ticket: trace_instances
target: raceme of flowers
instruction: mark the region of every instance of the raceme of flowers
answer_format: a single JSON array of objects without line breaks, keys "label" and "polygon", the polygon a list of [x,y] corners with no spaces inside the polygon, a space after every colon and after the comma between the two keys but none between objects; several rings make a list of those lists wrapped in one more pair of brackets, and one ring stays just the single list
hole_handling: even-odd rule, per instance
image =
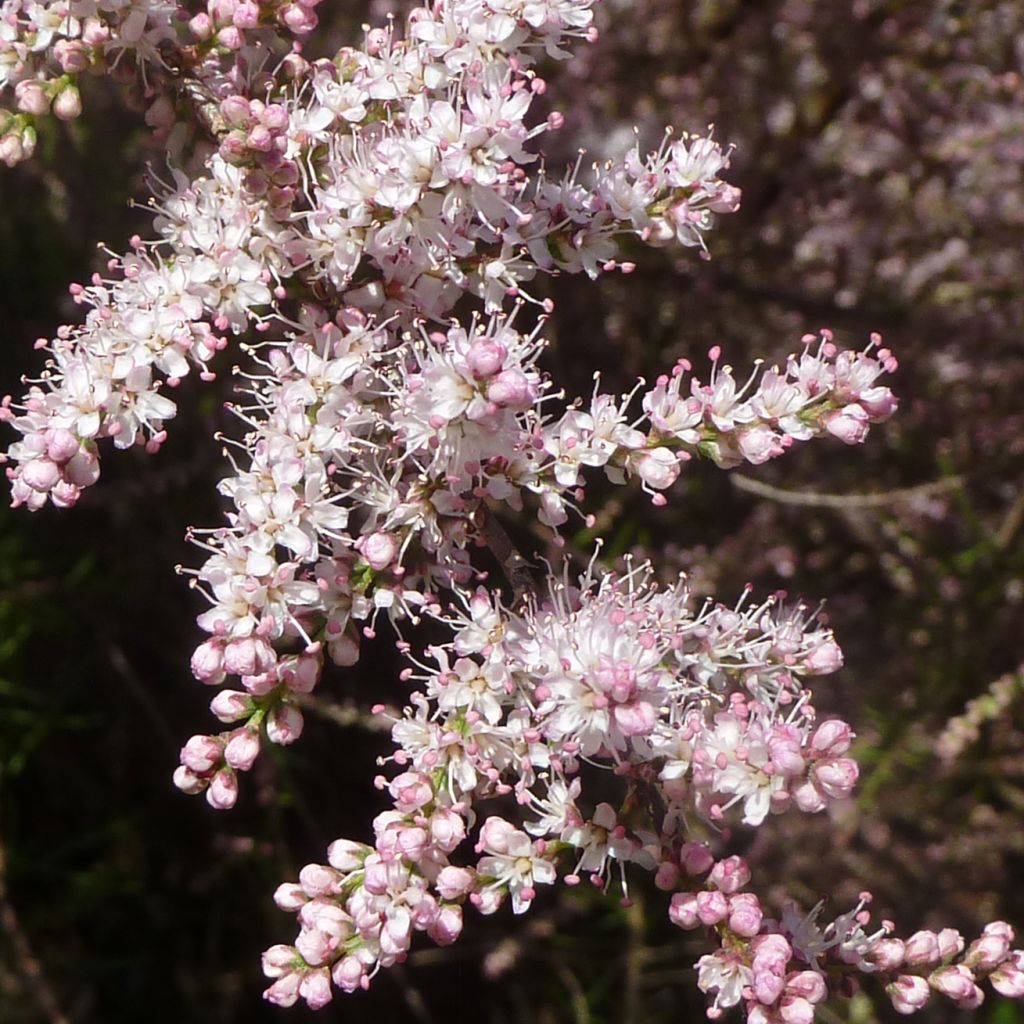
[{"label": "raceme of flowers", "polygon": [[[315,28],[315,3],[211,0],[205,5],[5,1],[0,26],[0,97],[13,95],[16,112],[0,113],[0,158],[10,164],[31,155],[37,117],[78,115],[77,73],[88,70],[141,78],[151,99],[147,119],[173,156],[186,153],[190,131],[207,136],[204,167],[154,180],[155,238],[136,238],[87,284],[70,288],[86,319],[36,343],[47,363],[21,399],[4,398],[0,414],[21,435],[5,456],[15,506],[74,505],[100,474],[100,444],[158,452],[177,408],[171,396],[190,372],[213,381],[229,346],[245,357],[231,409],[242,428],[227,444],[227,525],[190,532],[206,561],[184,571],[209,603],[191,670],[217,691],[210,708],[226,729],[185,743],[175,784],[228,809],[263,743],[292,744],[302,733],[301,697],[317,685],[326,659],[350,667],[381,626],[428,621],[451,638],[417,653],[398,632],[415,693],[393,727],[395,773],[378,779],[394,806],[375,820],[373,844],[340,840],[276,900],[299,915],[299,938],[264,955],[271,1001],[320,1006],[404,957],[416,930],[445,945],[459,936],[465,903],[492,914],[506,901],[520,914],[554,881],[624,887],[635,870],[653,871],[679,927],[705,927],[716,948],[696,965],[711,1017],[742,1002],[751,1020],[809,1021],[844,969],[878,974],[899,1011],[919,1010],[934,990],[967,1007],[980,1003],[982,977],[1003,995],[1024,995],[1024,976],[1009,926],[996,922],[969,948],[951,931],[896,940],[888,922],[869,930],[868,899],[826,926],[789,908],[776,921],[763,910],[741,859],[715,859],[706,836],[732,817],[752,827],[790,808],[817,813],[854,788],[850,725],[816,713],[807,681],[842,664],[836,641],[803,607],[768,601],[694,607],[684,581],[659,588],[650,566],[629,564],[617,575],[550,573],[543,585],[500,548],[503,515],[534,515],[550,531],[581,518],[592,473],[640,486],[660,505],[690,459],[705,456],[725,468],[768,461],[798,442],[826,435],[854,445],[897,407],[881,377],[897,364],[876,335],[862,350],[841,349],[829,331],[805,336],[787,359],[738,379],[716,346],[701,377],[686,359],[623,397],[601,389],[569,402],[543,369],[546,274],[633,272],[628,240],[702,248],[715,215],[736,211],[740,192],[721,178],[730,157],[712,138],[667,133],[658,150],[551,177],[536,153],[536,140],[564,120],[535,106],[547,89],[539,62],[567,57],[573,40],[594,38],[590,0],[436,2],[329,59],[309,62],[287,36]],[[513,599],[487,588],[473,552],[489,545],[511,577]]]}]

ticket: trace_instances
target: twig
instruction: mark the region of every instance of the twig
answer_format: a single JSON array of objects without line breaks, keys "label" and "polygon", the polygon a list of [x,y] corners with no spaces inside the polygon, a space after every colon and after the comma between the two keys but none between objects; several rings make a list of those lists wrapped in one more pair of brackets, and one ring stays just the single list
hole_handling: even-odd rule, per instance
[{"label": "twig", "polygon": [[0,835],[0,926],[11,941],[19,972],[26,986],[30,990],[44,1017],[51,1024],[70,1024],[70,1020],[62,1011],[40,963],[33,953],[27,935],[13,906],[9,900],[6,883],[6,848]]},{"label": "twig", "polygon": [[536,583],[530,571],[530,565],[517,549],[494,512],[488,508],[481,508],[479,515],[479,526],[481,537],[499,563],[514,592],[516,600],[537,590]]},{"label": "twig", "polygon": [[385,708],[385,713],[377,715],[371,714],[353,702],[336,703],[311,694],[294,694],[289,697],[302,707],[342,727],[357,727],[370,732],[389,732],[392,726],[389,717],[401,717],[399,712],[392,708]]},{"label": "twig", "polygon": [[880,508],[921,497],[955,490],[963,485],[965,477],[958,475],[911,487],[870,494],[843,494],[796,491],[779,488],[744,475],[733,473],[730,477],[736,489],[785,504],[808,507],[831,508],[843,510],[850,509]]},{"label": "twig", "polygon": [[1009,548],[1024,521],[1024,491],[1023,489],[1007,512],[994,538],[994,543],[998,551],[1004,551]]}]

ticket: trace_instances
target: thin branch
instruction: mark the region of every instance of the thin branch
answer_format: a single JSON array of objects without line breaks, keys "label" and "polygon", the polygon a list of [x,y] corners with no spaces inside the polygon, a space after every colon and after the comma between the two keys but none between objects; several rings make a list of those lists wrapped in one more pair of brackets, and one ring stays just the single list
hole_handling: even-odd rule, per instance
[{"label": "thin branch", "polygon": [[807,507],[828,508],[843,510],[881,508],[922,497],[956,490],[963,485],[965,478],[959,475],[915,486],[868,494],[843,494],[796,491],[779,488],[744,475],[733,473],[730,478],[737,489],[748,493],[784,504]]},{"label": "thin branch", "polygon": [[481,537],[500,565],[513,590],[516,600],[537,590],[537,586],[530,570],[530,564],[522,555],[515,546],[494,512],[488,508],[482,508],[477,519]]},{"label": "thin branch", "polygon": [[399,712],[393,708],[385,708],[384,713],[377,715],[371,713],[352,702],[338,703],[310,694],[292,694],[289,699],[293,700],[301,707],[335,724],[345,728],[356,727],[371,732],[388,732],[392,728],[391,717],[401,717]]}]

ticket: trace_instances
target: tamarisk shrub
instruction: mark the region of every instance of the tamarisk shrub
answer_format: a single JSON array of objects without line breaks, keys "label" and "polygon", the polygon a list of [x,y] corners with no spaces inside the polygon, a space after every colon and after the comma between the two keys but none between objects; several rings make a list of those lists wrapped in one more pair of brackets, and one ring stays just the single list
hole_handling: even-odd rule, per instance
[{"label": "tamarisk shrub", "polygon": [[[737,211],[741,193],[726,181],[730,153],[713,138],[668,132],[652,153],[635,142],[618,161],[550,176],[535,141],[562,126],[562,114],[536,111],[548,88],[539,68],[595,38],[590,0],[437,2],[366,34],[362,45],[311,63],[291,37],[316,28],[316,2],[8,3],[0,27],[0,158],[10,165],[32,156],[38,118],[78,116],[82,72],[142,78],[150,122],[173,155],[206,153],[198,170],[153,180],[154,238],[135,237],[87,284],[70,288],[86,318],[37,343],[48,359],[21,399],[4,398],[1,415],[20,435],[6,455],[14,505],[71,507],[100,476],[100,445],[159,452],[177,408],[171,396],[191,372],[210,382],[233,346],[241,436],[230,441],[227,525],[190,531],[204,562],[181,570],[208,602],[191,666],[224,730],[187,740],[173,781],[224,810],[265,745],[297,742],[304,726],[298,698],[317,688],[325,662],[351,667],[382,630],[397,634],[410,704],[393,719],[391,769],[374,780],[393,805],[373,820],[373,842],[340,839],[274,896],[299,922],[298,938],[263,954],[270,1002],[320,1007],[405,958],[417,930],[443,946],[459,938],[464,911],[525,913],[546,885],[627,887],[636,872],[652,872],[673,925],[705,931],[710,949],[695,965],[712,1019],[739,1004],[750,1021],[804,1024],[831,993],[849,993],[851,976],[873,975],[901,1014],[922,1009],[933,995],[970,1010],[983,1002],[982,980],[1006,997],[1024,996],[1024,959],[1008,923],[992,921],[971,944],[952,928],[898,938],[892,921],[872,921],[870,892],[846,910],[763,906],[747,863],[713,838],[730,821],[757,829],[773,814],[820,812],[851,794],[857,779],[850,724],[817,710],[809,681],[839,669],[843,657],[829,629],[805,606],[746,592],[733,605],[693,600],[685,578],[660,586],[649,563],[632,559],[604,572],[599,564],[547,566],[540,580],[503,534],[502,517],[535,517],[544,532],[587,516],[587,486],[599,470],[612,485],[635,483],[659,506],[694,457],[728,468],[765,462],[815,437],[857,445],[897,408],[884,378],[897,362],[876,334],[859,349],[842,348],[828,329],[802,337],[786,360],[738,376],[715,345],[703,371],[684,358],[623,396],[603,389],[570,401],[544,369],[547,274],[633,274],[627,240],[704,252],[715,217]],[[445,640],[414,648],[405,629],[427,620]],[[622,790],[616,807],[593,795],[608,777]],[[485,570],[496,559],[508,577],[504,589]]]}]

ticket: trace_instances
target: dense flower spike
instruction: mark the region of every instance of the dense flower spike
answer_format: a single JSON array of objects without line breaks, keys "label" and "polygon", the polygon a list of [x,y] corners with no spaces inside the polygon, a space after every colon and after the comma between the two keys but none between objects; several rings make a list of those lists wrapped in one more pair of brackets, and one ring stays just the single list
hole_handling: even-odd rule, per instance
[{"label": "dense flower spike", "polygon": [[[842,666],[840,647],[815,613],[778,595],[726,605],[693,601],[685,578],[659,586],[652,565],[628,561],[617,571],[559,569],[540,586],[499,526],[505,513],[534,515],[548,535],[582,512],[591,473],[638,485],[659,505],[693,457],[725,467],[763,463],[817,436],[858,444],[897,408],[883,377],[897,362],[876,334],[862,350],[843,349],[828,329],[804,336],[790,356],[739,381],[716,345],[702,379],[688,359],[622,397],[601,390],[570,402],[544,369],[548,274],[633,272],[624,243],[704,249],[716,216],[737,211],[741,193],[725,180],[731,153],[712,138],[671,132],[650,155],[636,143],[618,160],[552,177],[537,155],[537,139],[563,125],[559,112],[538,113],[542,64],[595,37],[590,0],[437,0],[327,60],[307,61],[292,38],[316,27],[315,0],[211,0],[204,4],[5,0],[0,12],[0,159],[9,165],[31,156],[38,118],[79,114],[78,74],[111,71],[145,84],[149,121],[176,166],[190,146],[207,157],[201,171],[154,181],[154,239],[137,239],[72,297],[88,309],[84,322],[38,343],[48,362],[20,400],[4,399],[0,413],[21,435],[5,456],[15,506],[73,505],[100,474],[100,445],[159,451],[177,407],[169,396],[193,369],[206,382],[234,338],[238,437],[227,440],[226,525],[189,532],[206,561],[183,571],[208,601],[191,666],[224,730],[183,745],[175,785],[227,810],[265,743],[295,743],[304,728],[300,701],[318,685],[326,662],[349,667],[382,625],[429,620],[444,639],[419,652],[399,639],[413,693],[392,724],[392,773],[376,778],[392,805],[374,820],[372,843],[340,839],[274,898],[300,922],[297,939],[263,954],[270,1002],[320,1007],[406,957],[416,931],[443,945],[459,938],[465,907],[522,914],[555,882],[627,888],[636,871],[652,872],[676,926],[707,931],[713,949],[695,964],[710,1018],[741,1004],[752,1024],[810,1024],[817,1006],[855,973],[878,976],[899,1013],[919,1010],[934,992],[967,1009],[981,1004],[983,979],[1005,996],[1024,996],[1024,959],[1007,924],[992,922],[970,947],[952,930],[895,939],[890,922],[870,927],[869,896],[828,924],[791,906],[776,915],[750,890],[750,866],[710,842],[729,822],[754,827],[788,810],[817,814],[852,793],[858,775],[849,723],[816,711],[809,682]],[[511,597],[492,586],[473,553],[486,545],[508,573]]]}]

